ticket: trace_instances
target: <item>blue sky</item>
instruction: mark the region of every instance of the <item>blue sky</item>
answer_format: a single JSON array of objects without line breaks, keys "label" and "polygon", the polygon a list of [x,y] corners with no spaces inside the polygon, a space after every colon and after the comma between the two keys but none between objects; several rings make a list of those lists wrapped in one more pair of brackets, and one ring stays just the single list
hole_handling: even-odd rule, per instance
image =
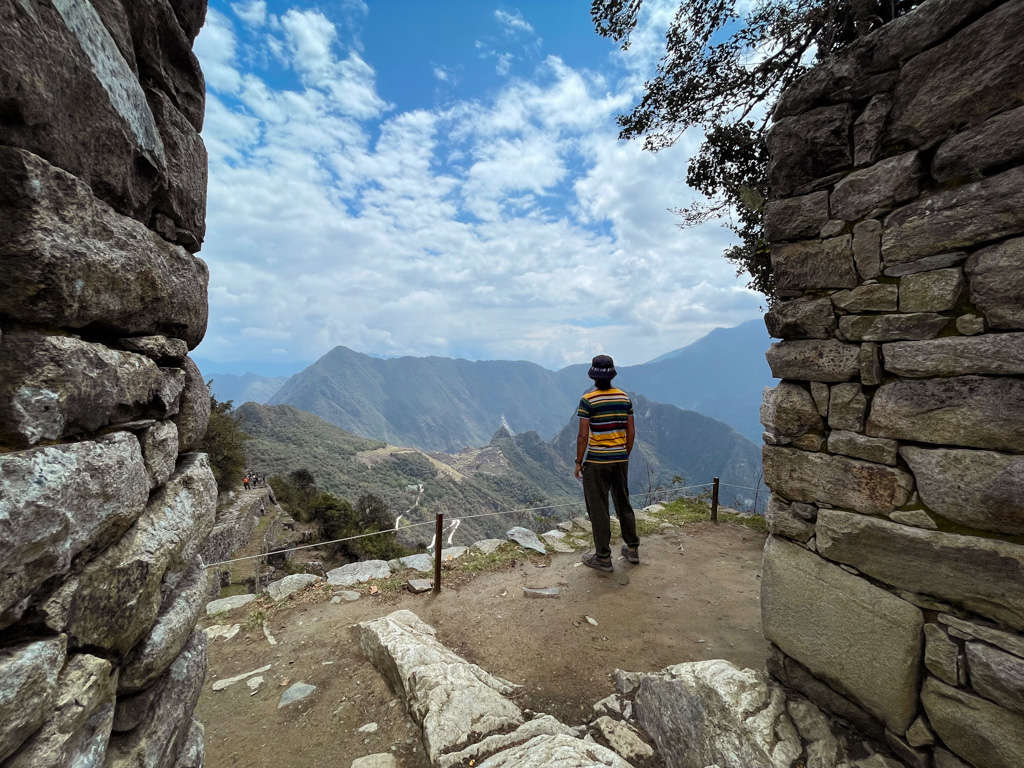
[{"label": "blue sky", "polygon": [[617,138],[616,115],[634,105],[663,50],[663,36],[675,4],[650,0],[628,53],[596,35],[589,20],[589,2],[467,2],[329,0],[322,3],[214,0],[195,47],[208,81],[207,117],[203,133],[210,155],[208,234],[201,255],[211,267],[209,332],[196,353],[211,369],[277,371],[310,362],[338,344],[378,356],[435,355],[481,359],[527,359],[555,369],[606,351],[623,364],[637,364],[684,345],[720,326],[732,326],[759,315],[763,301],[721,256],[729,234],[717,224],[683,231],[669,210],[693,199],[681,178],[700,136],[684,135],[674,148],[653,155]]}]

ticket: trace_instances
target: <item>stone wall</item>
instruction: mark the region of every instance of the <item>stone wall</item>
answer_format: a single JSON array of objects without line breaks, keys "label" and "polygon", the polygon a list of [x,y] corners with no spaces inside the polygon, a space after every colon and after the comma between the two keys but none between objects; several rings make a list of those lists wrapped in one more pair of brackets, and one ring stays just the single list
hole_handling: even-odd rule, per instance
[{"label": "stone wall", "polygon": [[769,141],[773,198],[764,211],[779,299],[765,320],[776,342],[766,356],[780,385],[766,392],[763,408],[765,480],[772,490],[762,589],[763,621],[773,675],[887,743],[908,766],[1019,768],[1024,754],[1024,0],[932,0],[811,71],[780,98]]},{"label": "stone wall", "polygon": [[193,630],[207,593],[207,576],[199,551],[213,524],[217,489],[206,455],[195,452],[206,429],[211,402],[199,372],[187,355],[204,337],[207,319],[207,267],[196,255],[205,234],[206,154],[200,138],[206,87],[191,46],[207,12],[205,0],[0,0],[0,358],[0,766],[193,767],[203,763],[203,729],[191,716],[206,669],[205,634]]}]

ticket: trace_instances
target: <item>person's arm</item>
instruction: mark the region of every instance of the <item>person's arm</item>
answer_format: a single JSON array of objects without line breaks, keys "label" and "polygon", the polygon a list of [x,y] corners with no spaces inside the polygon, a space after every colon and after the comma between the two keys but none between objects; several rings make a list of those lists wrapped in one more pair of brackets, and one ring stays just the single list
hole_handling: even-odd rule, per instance
[{"label": "person's arm", "polygon": [[627,454],[630,454],[632,450],[635,438],[634,416],[630,414],[627,419],[626,436],[626,446]]},{"label": "person's arm", "polygon": [[574,470],[574,474],[576,478],[582,477],[582,464],[589,439],[590,419],[581,417],[579,421],[579,426],[576,444],[576,457]]}]

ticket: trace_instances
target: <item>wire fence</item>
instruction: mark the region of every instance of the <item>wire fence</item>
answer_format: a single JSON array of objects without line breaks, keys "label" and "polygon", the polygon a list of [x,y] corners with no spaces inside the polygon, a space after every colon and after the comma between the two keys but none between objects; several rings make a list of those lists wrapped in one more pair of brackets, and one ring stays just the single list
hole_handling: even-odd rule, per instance
[{"label": "wire fence", "polygon": [[[684,491],[712,487],[714,490],[712,502],[711,519],[717,523],[717,510],[721,486],[750,490],[758,493],[761,489],[723,483],[717,477],[713,481],[694,485],[685,485],[662,487],[630,494],[628,498],[646,497],[655,504],[657,499],[667,500],[666,494],[676,494],[676,499]],[[207,569],[252,560],[266,558],[270,555],[278,556],[301,550],[316,548],[382,535],[395,534],[397,529],[387,529],[332,540],[313,543],[210,563],[206,565]],[[527,507],[454,517],[448,517],[447,521],[457,527],[463,521],[492,517],[514,515],[536,514],[542,512],[573,507],[579,508],[583,506],[583,502],[575,501],[559,504]],[[440,532],[441,528],[436,519],[409,524],[401,527],[402,531],[432,525]],[[435,548],[440,537],[437,532],[430,548]]]}]

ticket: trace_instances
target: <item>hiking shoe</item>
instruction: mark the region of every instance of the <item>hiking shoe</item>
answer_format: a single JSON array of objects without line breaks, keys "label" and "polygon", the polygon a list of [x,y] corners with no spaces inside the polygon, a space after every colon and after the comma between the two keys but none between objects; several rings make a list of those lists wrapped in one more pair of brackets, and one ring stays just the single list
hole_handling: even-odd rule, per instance
[{"label": "hiking shoe", "polygon": [[613,572],[613,565],[610,557],[604,558],[597,556],[596,552],[587,552],[582,557],[582,561],[584,565],[605,572]]},{"label": "hiking shoe", "polygon": [[621,553],[631,564],[638,564],[640,561],[639,556],[638,547],[630,547],[624,543],[621,545]]}]

